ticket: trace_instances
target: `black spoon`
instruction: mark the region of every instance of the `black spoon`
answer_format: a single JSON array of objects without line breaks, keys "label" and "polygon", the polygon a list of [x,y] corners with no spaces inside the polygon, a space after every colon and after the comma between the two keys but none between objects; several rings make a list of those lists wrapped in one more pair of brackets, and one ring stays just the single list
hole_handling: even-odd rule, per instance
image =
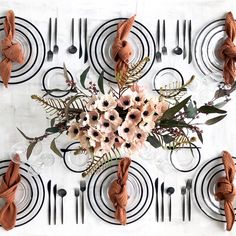
[{"label": "black spoon", "polygon": [[169,221],[171,221],[171,211],[172,213],[171,204],[171,196],[175,191],[176,190],[172,187],[168,187],[170,188],[167,188],[166,192],[169,196]]},{"label": "black spoon", "polygon": [[63,199],[66,195],[67,193],[65,189],[60,189],[58,190],[58,194],[61,198],[61,221],[62,225],[64,221],[64,210]]},{"label": "black spoon", "polygon": [[158,178],[156,178],[155,183],[156,198],[156,217],[158,223],[159,220],[159,209],[158,194]]},{"label": "black spoon", "polygon": [[72,45],[68,48],[68,52],[72,54],[75,54],[77,51],[77,49],[75,45],[74,44],[74,18],[72,18],[72,24],[71,28],[72,26],[71,30],[72,40]]}]

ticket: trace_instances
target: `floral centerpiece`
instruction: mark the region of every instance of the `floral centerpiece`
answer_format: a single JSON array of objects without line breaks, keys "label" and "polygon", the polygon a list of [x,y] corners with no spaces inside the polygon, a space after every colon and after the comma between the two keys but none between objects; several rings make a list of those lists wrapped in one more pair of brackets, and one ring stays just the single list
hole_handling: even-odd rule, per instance
[{"label": "floral centerpiece", "polygon": [[[224,85],[220,85],[213,99],[201,107],[197,107],[196,102],[192,101],[190,96],[183,95],[169,99],[163,96],[148,98],[145,91],[137,82],[146,63],[148,63],[148,58],[145,58],[134,65],[129,64],[126,56],[131,54],[130,47],[124,44],[128,52],[123,54],[125,58],[120,57],[118,47],[123,50],[122,46],[119,42],[126,39],[116,39],[113,46],[114,58],[116,62],[115,75],[118,87],[110,86],[106,89],[104,85],[103,71],[99,76],[97,83],[87,82],[87,75],[89,71],[89,67],[80,75],[80,87],[75,83],[69,79],[65,65],[64,66],[64,74],[66,82],[70,87],[72,83],[75,95],[62,99],[46,98],[35,95],[32,95],[32,99],[36,100],[44,107],[47,114],[51,121],[51,126],[46,129],[44,134],[40,136],[32,138],[27,136],[23,131],[19,130],[24,137],[30,141],[30,144],[27,151],[27,158],[31,155],[33,149],[37,143],[50,136],[55,136],[51,142],[51,148],[57,155],[61,156],[61,153],[57,147],[56,140],[61,134],[66,133],[71,139],[79,141],[80,144],[76,153],[85,151],[93,157],[93,162],[83,174],[85,176],[94,172],[102,165],[115,156],[120,157],[120,149],[130,155],[140,148],[146,141],[156,148],[162,147],[171,149],[175,149],[185,145],[189,145],[191,149],[191,144],[197,140],[203,142],[202,131],[196,121],[200,114],[209,114],[216,113],[220,114],[207,120],[205,124],[210,125],[222,120],[226,115],[226,111],[218,108],[228,102],[230,93],[235,90],[235,83],[229,89]],[[192,77],[181,89],[186,89],[195,77]],[[224,97],[223,103],[217,103],[217,99]],[[132,25],[129,21],[129,28],[125,27],[124,30],[129,30]],[[121,22],[118,28],[123,26]]]}]

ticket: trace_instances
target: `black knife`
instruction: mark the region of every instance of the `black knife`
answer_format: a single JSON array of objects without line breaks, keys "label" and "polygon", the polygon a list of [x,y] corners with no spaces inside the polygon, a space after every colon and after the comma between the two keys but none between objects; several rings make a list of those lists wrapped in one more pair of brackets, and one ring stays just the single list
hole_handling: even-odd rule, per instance
[{"label": "black knife", "polygon": [[188,33],[189,47],[189,51],[188,64],[190,64],[192,60],[192,48],[191,50],[192,45],[191,47],[192,35],[191,36],[192,32],[191,19],[189,22]]},{"label": "black knife", "polygon": [[187,58],[186,57],[186,20],[184,20],[183,27],[183,59]]},{"label": "black knife", "polygon": [[47,184],[48,196],[48,222],[50,226],[51,223],[51,180],[49,180]]},{"label": "black knife", "polygon": [[79,58],[83,57],[82,56],[82,41],[81,37],[82,25],[82,20],[80,17],[79,22]]},{"label": "black knife", "polygon": [[56,203],[57,189],[57,185],[55,184],[53,188],[54,202],[54,225],[56,225],[56,211],[57,213],[56,208]]},{"label": "black knife", "polygon": [[162,196],[161,203],[161,219],[163,223],[164,221],[164,181],[161,185],[161,198]]},{"label": "black knife", "polygon": [[158,223],[159,220],[159,208],[158,193],[158,178],[156,178],[155,183],[156,198],[156,217]]},{"label": "black knife", "polygon": [[87,18],[85,18],[84,25],[84,34],[85,48],[84,62],[85,64],[88,60],[88,56],[87,41]]}]

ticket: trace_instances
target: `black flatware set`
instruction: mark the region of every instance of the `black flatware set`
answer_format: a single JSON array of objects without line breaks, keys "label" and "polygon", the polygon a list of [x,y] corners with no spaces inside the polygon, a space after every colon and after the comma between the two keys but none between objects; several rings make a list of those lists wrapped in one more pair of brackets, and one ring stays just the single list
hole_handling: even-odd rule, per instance
[{"label": "black flatware set", "polygon": [[[192,24],[190,19],[189,21],[185,20],[183,22],[183,31],[182,29],[183,35],[183,43],[182,41],[183,48],[179,45],[181,44],[180,37],[180,22],[181,21],[177,20],[176,27],[176,40],[177,45],[173,48],[172,53],[176,55],[183,55],[184,60],[187,56],[187,52],[188,54],[188,63],[189,65],[192,61]],[[155,54],[157,62],[161,62],[162,60],[162,55],[167,55],[166,38],[166,23],[164,19],[162,22],[162,41],[163,45],[161,48],[161,41],[160,43],[161,35],[161,24],[159,19],[157,22],[157,27],[156,42],[157,50]],[[187,42],[186,38],[187,39],[189,40]],[[185,44],[188,42],[188,45]],[[187,35],[186,31],[188,31]]]},{"label": "black flatware set", "polygon": [[[161,223],[165,221],[165,195],[166,193],[169,197],[168,212],[168,218],[170,223],[172,220],[172,196],[175,192],[175,188],[173,187],[165,187],[165,183],[163,181],[160,186],[159,183],[159,178],[156,178],[155,183],[156,202],[155,205],[156,219],[158,223],[161,219]],[[191,221],[191,196],[192,180],[188,179],[186,183],[186,186],[181,187],[182,203],[182,221],[185,221],[186,198],[186,194],[188,193],[187,200],[188,218],[188,221]],[[160,192],[161,200],[159,204],[159,200],[159,190],[160,188]],[[159,206],[161,203],[160,207]]]},{"label": "black flatware set", "polygon": [[[52,189],[52,182],[50,179],[47,184],[48,198],[48,224],[51,225],[52,221],[51,220],[53,216],[53,224],[56,225],[57,223],[57,197],[58,195],[61,199],[60,212],[61,224],[64,224],[64,199],[67,195],[67,191],[66,190],[62,188],[58,189],[57,184],[55,184]],[[75,208],[75,214],[76,224],[78,224],[79,218],[78,212],[79,206],[78,199],[81,195],[81,221],[83,225],[84,223],[84,197],[84,193],[86,189],[86,184],[85,180],[81,180],[80,183],[80,188],[75,188],[74,193],[76,201]],[[53,193],[53,215],[52,212],[52,206],[51,193]]]},{"label": "black flatware set", "polygon": [[[67,52],[70,54],[74,54],[79,53],[79,57],[77,58],[81,59],[84,54],[84,62],[85,64],[88,60],[88,53],[87,34],[87,27],[88,23],[87,22],[87,18],[83,19],[79,17],[78,24],[78,34],[79,46],[77,49],[75,42],[75,20],[76,19],[72,18],[71,27],[71,45],[67,48]],[[53,56],[59,52],[58,39],[58,23],[57,18],[55,18],[54,27],[54,45],[52,48],[52,36],[53,32],[52,27],[52,18],[49,19],[48,34],[48,44],[47,61],[51,61],[53,60]]]}]

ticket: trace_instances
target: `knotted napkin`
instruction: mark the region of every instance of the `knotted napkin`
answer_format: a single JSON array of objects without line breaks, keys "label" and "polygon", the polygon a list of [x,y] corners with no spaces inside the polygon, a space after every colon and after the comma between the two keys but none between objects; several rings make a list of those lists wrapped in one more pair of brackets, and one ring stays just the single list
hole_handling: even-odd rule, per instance
[{"label": "knotted napkin", "polygon": [[225,170],[225,174],[227,174],[223,177],[220,177],[217,182],[215,192],[216,199],[219,201],[224,201],[224,208],[227,224],[227,230],[229,231],[231,230],[234,223],[235,217],[233,203],[236,193],[233,183],[234,178],[235,174],[235,164],[233,160],[231,154],[226,151],[223,152],[223,156],[222,158]]},{"label": "knotted napkin", "polygon": [[233,15],[231,12],[228,12],[226,16],[225,25],[225,31],[227,35],[227,37],[222,45],[219,50],[219,55],[224,61],[223,74],[224,80],[226,84],[233,84],[236,74],[236,69],[235,65],[236,57],[236,47],[234,43],[234,40],[236,36],[236,27]]},{"label": "knotted napkin", "polygon": [[115,62],[116,62],[115,68],[115,72],[116,76],[118,74],[123,78],[126,74],[128,70],[128,65],[130,57],[132,54],[132,48],[130,44],[127,40],[129,34],[131,29],[134,22],[135,16],[132,17],[124,21],[119,23],[117,29],[117,33],[112,46],[112,56]]},{"label": "knotted napkin", "polygon": [[[21,178],[19,172],[19,164],[17,164],[11,161],[6,173],[5,174],[2,179],[0,185],[0,198],[4,198],[6,202],[4,206],[0,210],[0,223],[2,227],[6,230],[8,230],[12,229],[15,225],[16,221],[17,209],[15,203],[14,204],[15,194],[16,190]],[[18,153],[16,157],[17,158],[19,158]]]},{"label": "knotted napkin", "polygon": [[10,79],[12,68],[12,63],[15,62],[20,63],[18,64],[23,64],[24,60],[23,52],[19,43],[15,43],[13,42],[15,31],[15,17],[14,12],[12,10],[8,11],[8,12],[4,22],[4,29],[6,36],[0,43],[0,49],[2,53],[3,57],[2,61],[0,63],[0,75],[4,84],[6,88]]},{"label": "knotted napkin", "polygon": [[118,166],[117,177],[117,179],[113,181],[109,189],[108,193],[111,200],[115,209],[115,219],[116,219],[123,225],[125,225],[127,220],[126,213],[126,207],[128,199],[126,184],[128,177],[128,171],[131,161],[131,159],[127,157],[121,159]]}]

